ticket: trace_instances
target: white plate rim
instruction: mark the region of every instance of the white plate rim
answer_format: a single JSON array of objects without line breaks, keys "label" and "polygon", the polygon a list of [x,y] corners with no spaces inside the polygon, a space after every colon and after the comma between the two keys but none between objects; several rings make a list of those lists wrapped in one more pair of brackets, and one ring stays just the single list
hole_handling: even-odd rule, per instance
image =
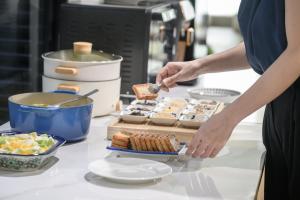
[{"label": "white plate rim", "polygon": [[[92,161],[88,166],[89,171],[90,171],[95,174],[104,178],[113,180],[126,181],[134,182],[135,181],[137,182],[142,181],[146,181],[155,180],[163,178],[172,174],[173,172],[172,168],[166,164],[160,162],[147,159],[135,158],[103,158],[105,159],[100,159]],[[133,177],[135,178],[123,177],[109,176],[101,174],[100,174],[96,172],[92,169],[92,165],[97,162],[106,160],[110,160],[108,159],[115,159],[113,160],[120,159],[138,160],[140,160],[147,161],[165,166],[169,168],[169,172],[165,174],[144,178],[146,177],[137,177],[139,178]]]}]

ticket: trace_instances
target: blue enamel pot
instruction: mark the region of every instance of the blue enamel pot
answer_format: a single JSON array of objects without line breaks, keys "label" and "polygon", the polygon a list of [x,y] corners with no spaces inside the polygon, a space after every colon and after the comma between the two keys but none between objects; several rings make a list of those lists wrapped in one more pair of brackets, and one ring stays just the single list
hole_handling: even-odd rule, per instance
[{"label": "blue enamel pot", "polygon": [[79,95],[62,93],[24,93],[9,97],[9,110],[10,124],[13,131],[22,132],[32,132],[45,133],[63,138],[68,142],[73,142],[85,139],[89,131],[90,124],[93,104],[93,100],[87,97],[81,100],[66,104],[58,108],[47,107],[47,105],[51,105],[72,98]]}]

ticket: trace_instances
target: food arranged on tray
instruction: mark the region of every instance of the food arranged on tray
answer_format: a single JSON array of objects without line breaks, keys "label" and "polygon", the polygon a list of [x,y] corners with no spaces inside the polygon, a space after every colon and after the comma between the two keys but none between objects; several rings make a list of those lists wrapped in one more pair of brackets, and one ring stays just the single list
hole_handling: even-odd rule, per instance
[{"label": "food arranged on tray", "polygon": [[[171,126],[181,126],[189,128],[198,128],[214,114],[223,103],[212,100],[197,100],[193,99],[173,98],[166,97],[164,98],[157,98],[156,100],[152,99],[151,100],[143,99],[144,100],[139,99],[135,100],[122,111],[120,117],[121,120],[127,123],[148,123],[156,125]],[[137,92],[137,97],[139,94]]]},{"label": "food arranged on tray", "polygon": [[140,134],[142,133],[134,134],[126,134],[119,132],[113,135],[110,149],[113,148],[128,150],[130,150],[136,152],[144,152],[142,153],[149,152],[171,153],[177,153],[180,149],[180,145],[175,136],[173,135],[148,134]]}]

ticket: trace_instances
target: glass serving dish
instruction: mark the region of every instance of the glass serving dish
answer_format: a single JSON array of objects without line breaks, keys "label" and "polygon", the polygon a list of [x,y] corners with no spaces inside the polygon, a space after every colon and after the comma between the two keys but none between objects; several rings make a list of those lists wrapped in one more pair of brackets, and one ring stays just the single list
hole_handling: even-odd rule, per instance
[{"label": "glass serving dish", "polygon": [[[0,153],[0,170],[19,171],[21,172],[38,170],[39,169],[46,165],[50,158],[54,156],[58,148],[64,144],[67,141],[62,138],[57,136],[47,135],[51,137],[55,140],[55,143],[46,151],[42,153],[38,154],[30,155],[26,155],[7,153]],[[5,135],[10,136],[19,134],[21,133],[10,131],[0,131],[0,136]],[[42,134],[38,134],[36,135],[40,135]]]}]

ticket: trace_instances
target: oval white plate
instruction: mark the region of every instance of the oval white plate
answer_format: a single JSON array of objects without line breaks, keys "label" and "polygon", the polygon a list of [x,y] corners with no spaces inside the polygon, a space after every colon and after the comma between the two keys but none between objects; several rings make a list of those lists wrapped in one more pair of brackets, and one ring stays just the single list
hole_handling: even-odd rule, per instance
[{"label": "oval white plate", "polygon": [[98,160],[91,162],[88,167],[91,172],[95,174],[115,182],[122,183],[142,183],[151,181],[162,178],[171,174],[172,172],[172,168],[165,164],[156,161],[143,159],[133,158],[105,158],[107,159]]}]

